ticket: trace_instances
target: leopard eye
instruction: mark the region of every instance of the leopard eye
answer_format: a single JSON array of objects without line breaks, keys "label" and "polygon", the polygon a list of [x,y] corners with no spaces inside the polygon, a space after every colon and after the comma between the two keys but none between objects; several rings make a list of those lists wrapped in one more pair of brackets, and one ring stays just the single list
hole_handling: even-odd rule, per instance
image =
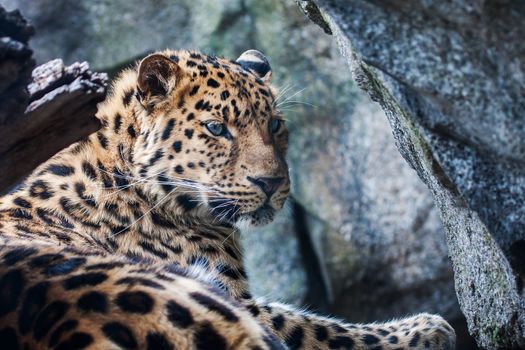
[{"label": "leopard eye", "polygon": [[221,123],[214,121],[212,121],[205,124],[209,132],[215,136],[227,136],[230,134],[229,133],[225,125]]},{"label": "leopard eye", "polygon": [[282,120],[278,119],[272,119],[269,123],[269,128],[272,133],[274,133],[278,132],[281,127],[282,123]]}]

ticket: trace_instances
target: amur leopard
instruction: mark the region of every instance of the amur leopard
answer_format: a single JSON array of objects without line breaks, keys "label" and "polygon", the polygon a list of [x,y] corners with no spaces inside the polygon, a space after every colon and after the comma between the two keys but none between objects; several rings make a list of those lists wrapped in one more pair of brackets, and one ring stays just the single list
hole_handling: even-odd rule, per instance
[{"label": "amur leopard", "polygon": [[15,191],[0,199],[0,348],[5,349],[381,349],[454,349],[455,332],[444,319],[437,315],[422,314],[386,323],[352,324],[314,314],[285,305],[254,299],[250,293],[238,240],[238,226],[269,223],[288,197],[290,183],[285,156],[288,134],[282,115],[276,106],[276,92],[270,85],[272,72],[267,60],[259,51],[249,50],[234,61],[189,51],[164,51],[147,56],[133,69],[125,70],[114,83],[110,95],[99,107],[97,115],[103,125],[100,131],[60,152],[39,167]]}]

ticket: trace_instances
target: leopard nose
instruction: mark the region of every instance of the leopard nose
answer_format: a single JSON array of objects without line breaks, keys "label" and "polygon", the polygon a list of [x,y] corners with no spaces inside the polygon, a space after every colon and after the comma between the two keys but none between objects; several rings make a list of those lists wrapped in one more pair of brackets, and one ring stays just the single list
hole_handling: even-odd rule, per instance
[{"label": "leopard nose", "polygon": [[284,182],[285,178],[283,177],[256,177],[254,178],[247,175],[247,179],[262,190],[266,195],[269,198],[276,192],[280,185]]}]

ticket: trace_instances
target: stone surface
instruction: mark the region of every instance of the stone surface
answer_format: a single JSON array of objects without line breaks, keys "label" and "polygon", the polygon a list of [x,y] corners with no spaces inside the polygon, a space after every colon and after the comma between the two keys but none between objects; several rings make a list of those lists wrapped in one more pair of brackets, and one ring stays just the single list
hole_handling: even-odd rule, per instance
[{"label": "stone surface", "polygon": [[312,1],[298,1],[302,7],[317,5],[321,16],[315,17],[324,29],[328,25],[336,38],[358,84],[375,100],[379,102],[387,114],[400,152],[432,191],[445,226],[448,246],[454,267],[456,288],[461,308],[467,319],[470,332],[481,347],[489,349],[525,348],[524,252],[525,222],[525,151],[525,86],[523,77],[525,69],[525,44],[521,38],[525,28],[525,3],[505,1],[345,1],[316,0]]},{"label": "stone surface", "polygon": [[[398,317],[421,311],[443,313],[451,322],[461,317],[453,291],[452,270],[448,259],[443,231],[430,193],[400,156],[394,144],[389,125],[382,111],[365,97],[351,80],[351,75],[333,40],[305,17],[294,2],[273,0],[227,0],[136,1],[132,0],[94,1],[40,0],[0,0],[13,8],[18,7],[35,25],[37,32],[32,44],[40,61],[61,57],[66,61],[88,60],[95,69],[115,72],[146,52],[165,47],[198,49],[234,58],[248,48],[257,48],[269,56],[276,85],[283,91],[280,108],[286,113],[291,133],[289,158],[294,187],[292,192],[297,201],[284,222],[278,222],[267,228],[243,233],[249,273],[255,294],[303,305],[346,318],[350,321],[368,321]],[[57,12],[64,18],[65,23],[56,23]]]},{"label": "stone surface", "polygon": [[[345,95],[352,100],[345,112],[324,110],[321,116],[313,114],[298,121],[289,155],[293,170],[294,194],[310,215],[308,226],[325,271],[332,305],[329,312],[341,314],[353,321],[365,322],[377,319],[394,317],[408,313],[425,311],[439,313],[450,319],[456,319],[459,314],[451,277],[452,271],[447,256],[447,250],[439,218],[431,197],[423,183],[416,180],[414,172],[399,155],[392,138],[390,128],[383,112],[361,96]],[[340,73],[346,80],[351,77]]]},{"label": "stone surface", "polygon": [[245,255],[246,267],[249,278],[252,282],[250,287],[253,294],[261,297],[265,297],[269,300],[278,300],[300,306],[306,295],[307,278],[300,254],[299,245],[296,234],[296,230],[291,213],[291,208],[287,209],[276,218],[274,222],[268,226],[246,230],[241,234],[242,244],[247,253]]}]

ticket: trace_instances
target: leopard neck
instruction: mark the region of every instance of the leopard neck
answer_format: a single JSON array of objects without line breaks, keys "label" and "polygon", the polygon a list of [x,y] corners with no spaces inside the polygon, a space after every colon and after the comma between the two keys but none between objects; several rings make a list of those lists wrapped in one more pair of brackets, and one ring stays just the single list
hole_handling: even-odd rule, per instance
[{"label": "leopard neck", "polygon": [[[132,149],[120,136],[124,130],[127,138],[140,137],[140,131],[132,121],[133,111],[132,107],[121,110],[120,118],[109,119],[102,130],[60,152],[38,168],[17,191],[0,199],[0,227],[8,221],[14,236],[25,237],[29,234],[60,243],[65,239],[71,244],[82,249],[89,248],[103,249],[108,253],[122,254],[134,259],[169,262],[184,267],[190,267],[190,272],[206,271],[207,275],[211,275],[234,297],[249,297],[246,274],[244,270],[237,229],[229,225],[180,214],[172,215],[164,207],[153,204],[160,199],[148,196],[139,183],[135,183],[128,176],[127,166]],[[50,232],[61,232],[54,237]]]}]

